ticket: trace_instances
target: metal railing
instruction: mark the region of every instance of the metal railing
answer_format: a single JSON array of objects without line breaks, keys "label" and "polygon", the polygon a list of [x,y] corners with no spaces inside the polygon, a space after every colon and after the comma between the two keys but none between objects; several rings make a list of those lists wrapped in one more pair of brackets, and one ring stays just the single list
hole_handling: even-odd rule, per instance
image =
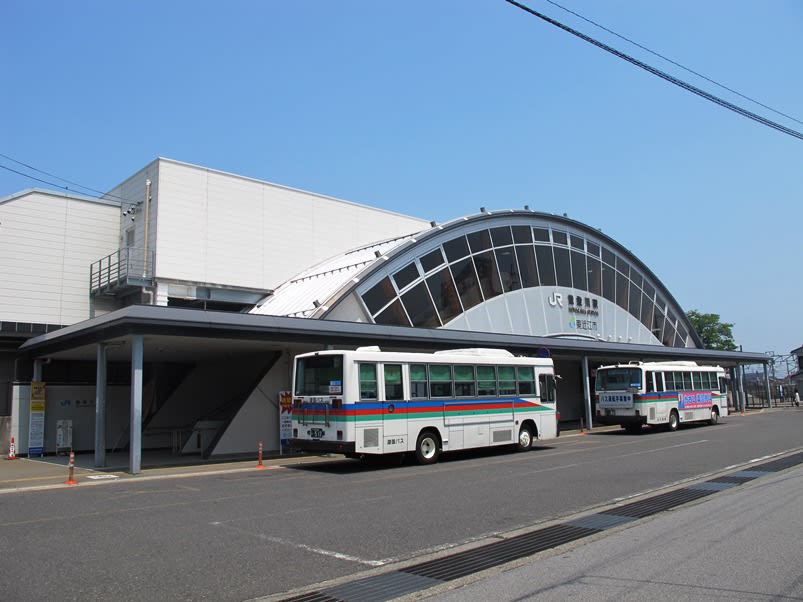
[{"label": "metal railing", "polygon": [[90,292],[94,295],[106,293],[113,294],[123,289],[134,287],[149,286],[153,285],[153,277],[154,255],[153,251],[145,252],[142,248],[127,247],[119,249],[115,252],[91,264],[90,275]]}]

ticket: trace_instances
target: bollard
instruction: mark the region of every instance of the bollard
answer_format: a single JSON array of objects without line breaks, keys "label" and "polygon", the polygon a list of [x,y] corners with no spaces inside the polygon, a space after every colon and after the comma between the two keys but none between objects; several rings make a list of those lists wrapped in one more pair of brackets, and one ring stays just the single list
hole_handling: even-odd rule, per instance
[{"label": "bollard", "polygon": [[580,417],[580,430],[579,435],[585,435],[586,433],[584,427],[584,422],[583,417]]},{"label": "bollard", "polygon": [[71,449],[69,457],[68,470],[68,478],[65,484],[70,485],[76,485],[77,481],[74,478],[74,453]]},{"label": "bollard", "polygon": [[9,452],[6,459],[9,460],[13,460],[17,459],[16,453],[15,440],[13,436],[12,435],[10,442],[9,448]]},{"label": "bollard", "polygon": [[264,464],[263,463],[263,442],[259,440],[258,449],[258,463],[256,468],[261,469],[262,469],[266,468]]}]

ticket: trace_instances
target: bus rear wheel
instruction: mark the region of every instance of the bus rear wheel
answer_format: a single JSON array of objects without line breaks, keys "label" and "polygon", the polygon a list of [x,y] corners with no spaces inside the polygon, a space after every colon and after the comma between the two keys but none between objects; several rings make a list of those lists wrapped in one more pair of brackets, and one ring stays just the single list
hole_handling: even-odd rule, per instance
[{"label": "bus rear wheel", "polygon": [[436,462],[440,454],[440,450],[439,437],[431,430],[425,430],[420,433],[417,440],[415,455],[419,464],[431,464]]},{"label": "bus rear wheel", "polygon": [[530,425],[522,425],[519,432],[516,448],[519,451],[527,451],[532,448],[533,440],[533,434]]},{"label": "bus rear wheel", "polygon": [[670,412],[668,426],[669,431],[676,431],[679,426],[679,416],[676,410],[673,410]]}]

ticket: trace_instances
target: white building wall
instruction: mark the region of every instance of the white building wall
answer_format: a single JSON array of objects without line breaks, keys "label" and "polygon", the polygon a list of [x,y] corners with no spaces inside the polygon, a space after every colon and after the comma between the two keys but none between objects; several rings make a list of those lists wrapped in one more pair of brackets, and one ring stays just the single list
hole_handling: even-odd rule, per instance
[{"label": "white building wall", "polygon": [[272,289],[309,266],[358,246],[379,240],[416,232],[429,227],[427,221],[247,178],[163,159],[158,159],[158,201],[152,202],[151,215],[158,212],[155,237],[156,263],[155,273],[157,280],[161,279],[258,289]]},{"label": "white building wall", "polygon": [[40,190],[31,190],[0,200],[0,319],[9,321],[56,324],[71,324],[90,318],[89,283],[91,263],[116,250],[118,245],[120,208],[115,204]]}]

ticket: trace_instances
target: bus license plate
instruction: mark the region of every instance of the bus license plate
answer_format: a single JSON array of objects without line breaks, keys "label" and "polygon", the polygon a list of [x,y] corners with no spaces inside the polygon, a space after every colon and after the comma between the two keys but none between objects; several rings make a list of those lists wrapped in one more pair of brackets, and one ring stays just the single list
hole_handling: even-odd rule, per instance
[{"label": "bus license plate", "polygon": [[314,429],[310,429],[309,434],[311,438],[318,439],[323,438],[325,434],[324,430],[320,428],[312,428]]}]

